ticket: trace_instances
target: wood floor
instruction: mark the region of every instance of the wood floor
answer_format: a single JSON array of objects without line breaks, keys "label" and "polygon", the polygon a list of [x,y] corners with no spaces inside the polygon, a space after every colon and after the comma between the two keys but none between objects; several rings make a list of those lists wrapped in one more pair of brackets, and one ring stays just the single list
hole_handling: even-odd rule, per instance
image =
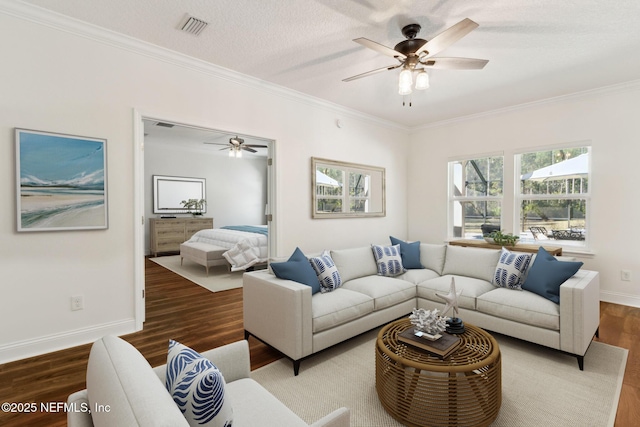
[{"label": "wood floor", "polygon": [[[168,339],[175,339],[201,352],[228,343],[243,339],[242,308],[242,289],[212,293],[146,259],[146,319],[144,330],[123,337],[141,351],[153,367],[165,363]],[[68,394],[85,388],[85,374],[90,345],[85,345],[7,364],[0,365],[0,402],[32,403],[65,402]],[[640,309],[612,304],[601,303],[600,341],[626,348],[630,350],[615,426],[620,427],[637,426],[640,415]],[[66,426],[66,413],[46,413],[38,411],[30,414],[0,413],[0,426],[44,426],[51,427]],[[252,369],[265,365],[281,357],[279,353],[250,337],[250,346]]]}]

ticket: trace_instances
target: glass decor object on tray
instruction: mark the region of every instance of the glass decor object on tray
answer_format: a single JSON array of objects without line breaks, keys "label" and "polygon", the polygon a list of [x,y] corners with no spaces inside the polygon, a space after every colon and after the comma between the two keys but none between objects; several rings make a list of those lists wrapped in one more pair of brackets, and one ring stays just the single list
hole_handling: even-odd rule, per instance
[{"label": "glass decor object on tray", "polygon": [[418,309],[414,308],[409,318],[414,327],[415,335],[433,341],[438,339],[442,336],[441,333],[447,328],[446,318],[439,315],[439,311],[436,309],[432,310]]}]

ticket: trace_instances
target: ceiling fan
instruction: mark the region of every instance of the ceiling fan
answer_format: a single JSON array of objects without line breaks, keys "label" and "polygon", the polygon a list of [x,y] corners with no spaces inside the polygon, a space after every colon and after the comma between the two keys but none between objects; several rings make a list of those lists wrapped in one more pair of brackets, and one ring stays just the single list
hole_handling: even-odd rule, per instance
[{"label": "ceiling fan", "polygon": [[248,151],[254,153],[258,152],[253,148],[268,148],[264,145],[244,144],[244,139],[235,136],[235,137],[230,138],[228,144],[215,143],[211,142],[204,142],[204,144],[217,145],[224,145],[225,147],[219,150],[229,150],[229,157],[242,157],[242,150]]},{"label": "ceiling fan", "polygon": [[457,69],[461,70],[482,69],[487,64],[489,60],[468,58],[443,58],[434,56],[460,39],[480,25],[470,19],[466,18],[427,41],[416,37],[422,28],[419,24],[411,24],[402,28],[402,33],[407,39],[397,44],[393,49],[365,38],[358,38],[353,41],[378,52],[396,59],[399,63],[373,70],[344,79],[343,81],[347,82],[372,75],[380,72],[402,68],[399,84],[399,91],[401,95],[411,94],[412,76],[413,72],[418,72],[416,79],[416,89],[425,89],[429,87],[427,69]]}]

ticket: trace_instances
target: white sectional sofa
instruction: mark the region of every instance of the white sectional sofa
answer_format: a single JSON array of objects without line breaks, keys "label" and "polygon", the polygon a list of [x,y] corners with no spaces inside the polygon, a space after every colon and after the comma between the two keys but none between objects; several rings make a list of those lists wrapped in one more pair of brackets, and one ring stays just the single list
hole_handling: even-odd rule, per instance
[{"label": "white sectional sofa", "polygon": [[376,262],[370,246],[329,251],[342,280],[342,286],[330,292],[312,294],[312,287],[297,282],[276,277],[270,269],[246,273],[243,277],[245,337],[252,335],[283,353],[294,362],[294,374],[298,374],[301,360],[315,353],[362,333],[409,314],[413,308],[444,309],[444,300],[435,294],[448,294],[452,277],[455,278],[456,290],[463,292],[459,298],[459,317],[464,321],[486,329],[563,351],[577,357],[579,368],[583,370],[584,356],[599,325],[599,276],[597,272],[580,269],[560,286],[558,304],[528,290],[515,290],[496,286],[491,283],[501,254],[500,250],[474,248],[421,243],[419,253],[420,262],[424,268],[409,270],[395,277],[379,276]]},{"label": "white sectional sofa", "polygon": [[[165,387],[166,365],[152,368],[140,353],[126,341],[114,336],[106,336],[93,344],[87,368],[87,389],[71,394],[68,399],[67,423],[69,427],[132,427],[136,426],[155,427],[174,427],[190,425]],[[226,382],[225,395],[231,405],[234,427],[274,426],[309,427],[306,423],[250,377],[250,365],[248,341],[239,341],[201,353],[221,371]],[[314,427],[348,427],[350,423],[350,411],[346,408],[340,408],[311,425]]]}]

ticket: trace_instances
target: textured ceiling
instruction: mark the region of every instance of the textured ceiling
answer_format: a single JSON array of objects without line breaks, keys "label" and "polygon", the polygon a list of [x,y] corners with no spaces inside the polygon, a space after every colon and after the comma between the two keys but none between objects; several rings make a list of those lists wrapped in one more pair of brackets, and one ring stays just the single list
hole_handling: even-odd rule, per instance
[{"label": "textured ceiling", "polygon": [[[469,0],[465,1],[391,0],[92,0],[26,0],[26,2],[213,63],[217,65],[409,127],[416,126],[634,80],[640,78],[640,0],[599,1],[593,0]],[[411,107],[402,105],[403,97],[397,94],[397,69],[346,83],[341,79],[377,68],[394,64],[394,60],[354,43],[353,38],[364,37],[391,47],[404,39],[400,30],[405,24],[418,23],[423,27],[419,37],[428,40],[464,18],[471,18],[480,26],[437,56],[455,56],[489,59],[487,66],[479,71],[430,70],[431,88],[422,92],[414,91]],[[187,13],[210,23],[199,37],[177,30]]]}]

